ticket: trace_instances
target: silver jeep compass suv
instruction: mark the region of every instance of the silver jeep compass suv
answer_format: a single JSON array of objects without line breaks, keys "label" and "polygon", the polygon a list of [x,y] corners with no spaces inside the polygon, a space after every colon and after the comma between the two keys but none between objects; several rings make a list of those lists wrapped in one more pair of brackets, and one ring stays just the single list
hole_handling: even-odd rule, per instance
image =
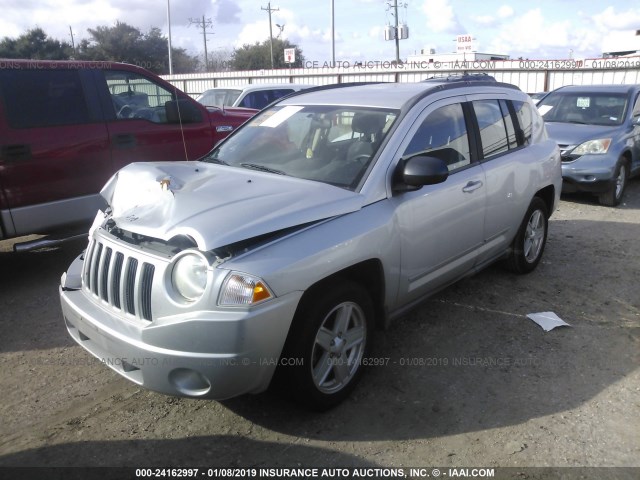
[{"label": "silver jeep compass suv", "polygon": [[431,80],[423,83],[339,85],[310,89],[291,96],[261,112],[199,161],[133,164],[119,171],[101,191],[110,207],[96,216],[87,250],[63,274],[60,291],[65,323],[73,339],[124,377],[144,387],[173,395],[219,399],[266,390],[276,374],[303,403],[320,410],[334,406],[349,394],[366,366],[373,333],[437,290],[502,258],[517,272],[527,273],[538,265],[545,246],[549,217],[558,204],[562,180],[558,146],[547,138],[543,121],[528,96],[513,86],[484,78]]}]

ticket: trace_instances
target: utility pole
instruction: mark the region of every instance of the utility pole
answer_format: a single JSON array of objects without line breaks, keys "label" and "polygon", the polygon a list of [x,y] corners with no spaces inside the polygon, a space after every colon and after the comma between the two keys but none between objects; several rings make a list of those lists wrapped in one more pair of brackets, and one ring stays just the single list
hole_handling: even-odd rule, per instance
[{"label": "utility pole", "polygon": [[75,55],[76,52],[75,47],[73,31],[71,26],[69,26],[70,33],[72,45],[72,49]]},{"label": "utility pole", "polygon": [[204,46],[205,71],[208,71],[208,63],[207,40],[206,35],[213,35],[213,32],[208,34],[207,30],[213,27],[213,23],[211,19],[205,19],[205,16],[203,14],[202,19],[195,19],[189,18],[189,26],[194,25],[198,28],[202,29]]},{"label": "utility pole", "polygon": [[274,69],[273,43],[272,27],[272,23],[271,14],[274,11],[279,11],[279,8],[273,9],[270,6],[270,2],[268,2],[268,4],[267,8],[261,7],[261,10],[269,12],[268,13],[269,17],[269,21],[270,43],[270,50],[271,64],[271,68]]},{"label": "utility pole", "polygon": [[[387,0],[387,11],[392,10],[391,14],[394,18],[394,26],[387,25],[385,28],[385,40],[395,40],[396,60],[396,64],[400,65],[399,41],[402,39],[407,39],[409,35],[408,26],[404,23],[400,24],[398,12],[398,0]],[[402,6],[406,9],[408,4],[404,3]]]}]

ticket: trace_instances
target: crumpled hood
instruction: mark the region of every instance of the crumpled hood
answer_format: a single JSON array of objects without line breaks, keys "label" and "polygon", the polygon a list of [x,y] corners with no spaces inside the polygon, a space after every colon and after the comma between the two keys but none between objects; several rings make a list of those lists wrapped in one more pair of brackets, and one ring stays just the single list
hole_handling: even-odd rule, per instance
[{"label": "crumpled hood", "polygon": [[561,145],[578,145],[586,141],[595,139],[606,138],[614,136],[614,132],[617,127],[596,125],[575,124],[554,122],[545,122],[547,132],[550,138],[554,140]]},{"label": "crumpled hood", "polygon": [[364,199],[362,195],[323,183],[245,169],[198,162],[131,163],[115,174],[100,192],[112,209],[112,218],[121,229],[167,241],[177,235],[188,235],[196,241],[199,249],[205,251],[271,232],[356,211],[363,207]]}]

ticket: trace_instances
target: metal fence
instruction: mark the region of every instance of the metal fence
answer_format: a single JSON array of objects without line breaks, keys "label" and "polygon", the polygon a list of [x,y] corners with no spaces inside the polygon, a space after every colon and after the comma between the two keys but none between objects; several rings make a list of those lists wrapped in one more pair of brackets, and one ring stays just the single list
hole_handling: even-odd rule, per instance
[{"label": "metal fence", "polygon": [[309,68],[205,73],[170,75],[162,77],[190,95],[195,96],[210,88],[219,87],[242,86],[249,84],[272,83],[296,83],[316,85],[355,82],[417,82],[428,78],[460,74],[464,72],[475,73],[486,73],[493,76],[499,81],[515,84],[522,90],[529,93],[549,91],[564,85],[603,84],[640,84],[640,55],[631,57],[603,58],[580,60],[490,60],[442,62],[434,61],[413,61],[397,66],[389,62],[363,62],[355,64],[341,61],[339,66],[332,66],[318,62],[306,62]]}]

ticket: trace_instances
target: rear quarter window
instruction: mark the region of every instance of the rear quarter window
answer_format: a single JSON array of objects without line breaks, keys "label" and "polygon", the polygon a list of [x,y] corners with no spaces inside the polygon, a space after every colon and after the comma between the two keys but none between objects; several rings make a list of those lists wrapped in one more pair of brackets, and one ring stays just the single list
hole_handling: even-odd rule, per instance
[{"label": "rear quarter window", "polygon": [[90,119],[88,108],[78,71],[74,70],[5,70],[0,73],[0,86],[6,110],[7,119],[10,126],[17,129],[89,123]]}]

